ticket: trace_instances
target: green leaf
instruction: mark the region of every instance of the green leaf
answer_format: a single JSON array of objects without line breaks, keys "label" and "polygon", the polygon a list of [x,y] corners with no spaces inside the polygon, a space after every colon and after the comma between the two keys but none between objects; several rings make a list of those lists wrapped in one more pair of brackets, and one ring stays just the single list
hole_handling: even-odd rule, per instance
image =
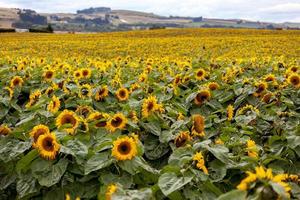
[{"label": "green leaf", "polygon": [[149,188],[144,188],[146,189],[134,190],[123,190],[121,189],[117,190],[117,192],[113,194],[111,199],[114,200],[154,200],[152,193],[152,190]]},{"label": "green leaf", "polygon": [[7,138],[1,139],[0,144],[0,160],[7,162],[12,160],[27,150],[31,147],[31,141],[26,141],[24,142],[19,140],[6,137]]},{"label": "green leaf", "polygon": [[16,170],[19,172],[24,169],[26,169],[27,166],[28,168],[28,166],[34,159],[38,157],[38,155],[39,155],[37,150],[35,149],[31,151],[21,159],[17,162],[16,166]]},{"label": "green leaf", "polygon": [[221,195],[222,196],[219,196],[217,200],[239,200],[237,199],[241,200],[246,199],[247,193],[246,191],[237,190],[233,190],[231,191],[226,193]]},{"label": "green leaf", "polygon": [[171,172],[172,173],[166,173],[160,176],[158,181],[158,185],[161,190],[165,196],[167,196],[173,192],[178,190],[188,183],[192,180],[194,176],[190,173],[186,176],[182,177],[178,177],[175,173]]},{"label": "green leaf", "polygon": [[[40,185],[44,186],[49,187],[59,182],[66,170],[68,165],[68,161],[65,159],[60,159],[59,162],[53,165],[52,164],[50,161],[34,163],[35,165],[35,167],[33,169],[33,176],[37,178]],[[38,164],[41,163],[41,165]],[[38,167],[41,166],[41,168]]]},{"label": "green leaf", "polygon": [[39,188],[38,184],[36,183],[36,179],[33,177],[29,175],[26,175],[22,177],[17,181],[16,191],[17,189],[18,196],[19,198],[23,198],[23,197],[27,196],[36,192],[38,192]]},{"label": "green leaf", "polygon": [[105,153],[100,153],[93,156],[89,159],[85,165],[85,175],[87,175],[91,172],[96,171],[100,169],[104,168],[112,164],[113,160],[111,158],[110,154],[107,152],[103,152]]}]

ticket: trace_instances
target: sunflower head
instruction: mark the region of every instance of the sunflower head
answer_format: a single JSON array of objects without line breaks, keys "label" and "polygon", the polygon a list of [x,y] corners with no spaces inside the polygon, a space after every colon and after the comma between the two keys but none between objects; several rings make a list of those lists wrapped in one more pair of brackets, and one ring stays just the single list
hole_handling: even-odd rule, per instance
[{"label": "sunflower head", "polygon": [[35,126],[30,133],[30,135],[33,139],[33,145],[35,148],[38,138],[42,135],[50,133],[50,131],[48,127],[49,126],[41,125],[42,124]]},{"label": "sunflower head", "polygon": [[49,111],[53,113],[55,113],[59,110],[60,106],[60,102],[59,98],[54,95],[52,98],[52,99],[49,104],[47,108],[48,110]]},{"label": "sunflower head", "polygon": [[96,122],[95,126],[98,128],[99,128],[103,127],[101,128],[107,127],[108,119],[109,119],[109,115],[105,113],[95,112],[89,115],[87,120],[90,122]]},{"label": "sunflower head", "polygon": [[107,86],[103,86],[103,87],[98,89],[96,92],[95,99],[98,101],[100,101],[104,99],[104,98],[108,96],[109,90],[108,92],[108,88]]},{"label": "sunflower head", "polygon": [[117,188],[118,187],[114,184],[111,184],[107,187],[105,195],[105,200],[111,200],[111,196],[116,192]]},{"label": "sunflower head", "polygon": [[50,81],[54,76],[54,71],[52,70],[49,70],[45,71],[43,76],[45,80]]},{"label": "sunflower head", "polygon": [[215,82],[212,82],[208,84],[208,88],[211,90],[217,90],[219,88],[219,84]]},{"label": "sunflower head", "polygon": [[193,123],[192,130],[192,135],[194,136],[198,136],[202,137],[205,136],[204,129],[205,124],[205,120],[204,117],[198,114],[192,116]]},{"label": "sunflower head", "polygon": [[55,159],[56,156],[60,148],[60,146],[56,139],[56,137],[54,133],[47,133],[39,136],[37,141],[36,146],[39,152],[39,153],[43,158],[51,160]]},{"label": "sunflower head", "polygon": [[0,135],[7,135],[11,133],[11,129],[6,125],[2,124],[0,127]]},{"label": "sunflower head", "polygon": [[92,95],[92,88],[89,84],[86,84],[82,85],[79,89],[79,97],[83,99],[86,98],[91,97]]},{"label": "sunflower head", "polygon": [[291,74],[288,78],[288,83],[292,85],[297,88],[299,88],[300,86],[300,75],[296,73]]},{"label": "sunflower head", "polygon": [[93,109],[89,106],[79,106],[81,105],[77,106],[76,110],[75,112],[80,115],[84,117],[85,118],[87,117],[92,113]]},{"label": "sunflower head", "polygon": [[142,116],[145,118],[149,116],[149,115],[157,110],[157,100],[155,96],[151,96],[149,97],[143,101],[142,108]]},{"label": "sunflower head", "polygon": [[85,68],[81,69],[81,76],[84,78],[90,78],[91,76],[91,70],[88,68]]},{"label": "sunflower head", "polygon": [[126,136],[126,137],[119,138],[113,142],[112,155],[114,157],[118,160],[121,161],[126,160],[130,160],[134,158],[137,154],[137,145],[135,140],[131,137]]},{"label": "sunflower head", "polygon": [[23,80],[20,76],[16,76],[12,78],[10,82],[10,87],[13,88],[22,86],[24,81]]},{"label": "sunflower head", "polygon": [[126,101],[129,97],[129,91],[125,88],[120,88],[116,93],[117,99],[120,101]]},{"label": "sunflower head", "polygon": [[254,96],[259,96],[265,92],[268,87],[268,84],[264,81],[257,83],[256,86],[256,90],[254,94]]},{"label": "sunflower head", "polygon": [[228,121],[232,121],[234,113],[234,107],[232,105],[228,105],[227,110],[227,117]]},{"label": "sunflower head", "polygon": [[268,82],[273,82],[277,79],[276,78],[274,74],[269,74],[265,77],[265,81]]},{"label": "sunflower head", "polygon": [[56,126],[59,128],[63,126],[67,126],[68,127],[63,129],[70,134],[74,134],[76,128],[78,127],[80,119],[79,118],[73,111],[65,110],[64,111],[60,113],[56,119]]},{"label": "sunflower head", "polygon": [[188,131],[183,131],[185,132],[180,132],[178,136],[176,137],[174,142],[176,146],[177,147],[181,147],[187,144],[191,139],[191,137]]},{"label": "sunflower head", "polygon": [[118,129],[124,129],[126,126],[127,122],[127,118],[121,113],[116,113],[118,114],[113,115],[109,121],[107,125],[108,129],[112,132],[116,131]]},{"label": "sunflower head", "polygon": [[211,96],[211,94],[209,90],[202,90],[200,91],[199,91],[194,100],[195,104],[198,105],[202,105],[204,102],[209,100]]},{"label": "sunflower head", "polygon": [[196,71],[196,75],[195,75],[197,80],[203,80],[205,78],[206,74],[205,70],[204,69],[200,69]]},{"label": "sunflower head", "polygon": [[73,77],[77,80],[82,78],[82,74],[80,70],[77,70],[73,72]]}]

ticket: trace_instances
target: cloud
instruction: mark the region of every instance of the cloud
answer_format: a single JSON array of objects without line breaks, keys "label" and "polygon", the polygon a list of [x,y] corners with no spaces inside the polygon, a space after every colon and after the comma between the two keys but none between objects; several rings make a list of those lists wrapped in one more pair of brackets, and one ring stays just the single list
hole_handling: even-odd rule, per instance
[{"label": "cloud", "polygon": [[122,9],[135,10],[149,12],[167,16],[169,15],[192,16],[199,16],[219,18],[238,18],[265,21],[274,21],[278,22],[289,21],[299,21],[300,15],[300,0],[234,0],[168,0],[98,0],[75,0],[71,1],[67,0],[0,0],[0,7],[15,7],[28,8],[36,10],[39,12],[76,12],[76,10],[91,7],[106,6],[115,9]]}]

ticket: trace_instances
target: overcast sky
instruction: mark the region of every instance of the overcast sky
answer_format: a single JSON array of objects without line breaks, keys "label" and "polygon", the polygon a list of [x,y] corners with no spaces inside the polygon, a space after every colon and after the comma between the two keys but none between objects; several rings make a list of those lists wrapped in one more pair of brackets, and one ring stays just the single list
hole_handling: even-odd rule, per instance
[{"label": "overcast sky", "polygon": [[33,9],[39,12],[76,12],[76,10],[86,8],[104,6],[110,7],[113,9],[123,9],[143,11],[167,16],[171,15],[190,16],[201,16],[215,18],[236,18],[265,21],[280,22],[290,21],[293,22],[300,22],[300,0],[0,0],[0,7],[7,7],[28,8]]}]

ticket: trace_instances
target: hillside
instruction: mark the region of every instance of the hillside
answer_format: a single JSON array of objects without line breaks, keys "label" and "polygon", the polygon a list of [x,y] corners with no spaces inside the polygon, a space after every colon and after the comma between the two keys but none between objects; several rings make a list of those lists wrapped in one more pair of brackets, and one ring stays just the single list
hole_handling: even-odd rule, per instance
[{"label": "hillside", "polygon": [[50,23],[56,31],[88,32],[112,31],[123,30],[146,29],[171,28],[199,27],[244,28],[269,29],[300,29],[300,23],[281,23],[281,24],[235,19],[213,19],[201,17],[192,17],[170,16],[169,17],[157,15],[153,13],[147,13],[138,11],[122,10],[112,10],[111,8],[101,7],[96,8],[91,8],[79,10],[75,13],[38,13],[32,10],[28,10],[13,8],[0,8],[0,28],[30,28],[36,26],[44,26]]}]

